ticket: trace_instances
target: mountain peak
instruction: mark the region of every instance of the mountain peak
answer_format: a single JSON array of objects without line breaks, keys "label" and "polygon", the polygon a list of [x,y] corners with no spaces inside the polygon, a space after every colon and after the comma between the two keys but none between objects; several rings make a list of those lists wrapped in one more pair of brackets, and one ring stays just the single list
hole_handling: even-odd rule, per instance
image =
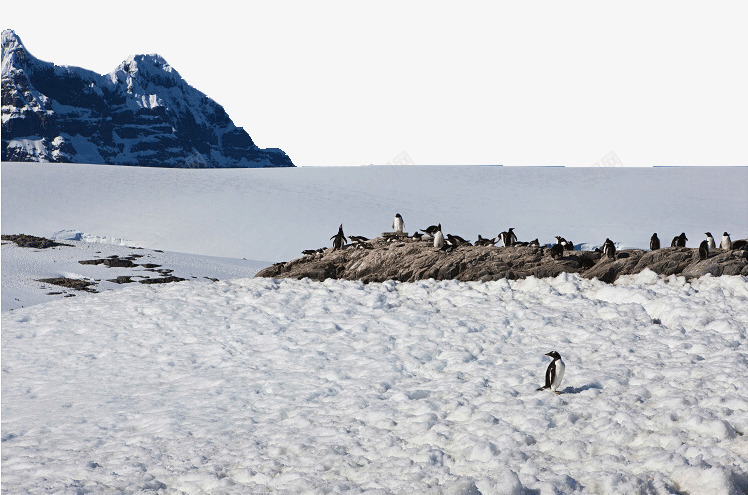
[{"label": "mountain peak", "polygon": [[156,54],[141,54],[128,57],[112,72],[105,76],[77,67],[57,65],[39,60],[29,54],[14,31],[2,31],[3,52],[2,161],[41,161],[97,163],[150,166],[185,167],[261,167],[294,166],[289,157],[279,149],[260,149],[243,128],[235,126],[222,107],[203,93],[188,84],[164,58]]},{"label": "mountain peak", "polygon": [[19,36],[11,29],[2,30],[2,71],[3,75],[13,66],[17,65],[17,62],[25,60],[27,56],[31,56],[27,52]]}]

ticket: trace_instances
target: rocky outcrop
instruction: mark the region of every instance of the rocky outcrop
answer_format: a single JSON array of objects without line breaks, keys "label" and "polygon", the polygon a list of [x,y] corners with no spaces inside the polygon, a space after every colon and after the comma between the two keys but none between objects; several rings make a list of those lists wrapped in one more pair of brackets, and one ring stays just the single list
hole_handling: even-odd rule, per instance
[{"label": "rocky outcrop", "polygon": [[4,30],[2,37],[2,161],[95,163],[121,165],[197,168],[234,167],[293,167],[290,158],[280,149],[258,147],[244,129],[233,124],[223,107],[184,81],[174,68],[158,55],[136,55],[125,60],[110,74],[102,75],[76,67],[58,66],[32,57],[13,30]]},{"label": "rocky outcrop", "polygon": [[435,249],[430,240],[406,239],[394,242],[379,238],[368,242],[369,248],[359,248],[349,245],[341,250],[326,249],[285,263],[278,263],[259,272],[256,276],[262,277],[324,280],[328,278],[377,282],[392,280],[407,282],[429,279],[453,279],[463,281],[489,281],[501,279],[518,279],[534,276],[540,278],[557,276],[562,273],[577,273],[586,278],[595,278],[611,283],[622,275],[639,273],[646,268],[663,275],[682,275],[692,279],[704,275],[748,275],[748,250],[713,251],[707,260],[699,261],[698,249],[684,248],[666,248],[651,252],[637,249],[619,251],[612,260],[598,252],[582,251],[565,251],[562,257],[552,258],[549,249],[542,247],[492,247],[462,245],[450,252]]}]

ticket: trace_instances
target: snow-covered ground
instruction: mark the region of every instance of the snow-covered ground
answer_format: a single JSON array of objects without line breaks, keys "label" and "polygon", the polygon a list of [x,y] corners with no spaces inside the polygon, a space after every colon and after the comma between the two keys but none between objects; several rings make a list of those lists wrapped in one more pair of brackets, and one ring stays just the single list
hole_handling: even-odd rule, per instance
[{"label": "snow-covered ground", "polygon": [[[502,494],[612,493],[742,494],[748,490],[748,397],[745,385],[748,337],[748,285],[743,277],[701,278],[691,284],[680,278],[663,279],[648,271],[612,285],[571,276],[485,283],[434,282],[373,284],[257,279],[169,284],[162,287],[130,287],[73,301],[65,300],[3,313],[2,484],[6,492],[112,493],[399,493]],[[559,350],[567,365],[561,396],[537,390],[549,360],[543,353]]]},{"label": "snow-covered ground", "polygon": [[[748,169],[520,169],[489,167],[371,167],[335,169],[203,170],[2,163],[2,233],[53,236],[74,246],[34,251],[4,243],[2,250],[2,485],[3,493],[397,493],[504,494],[629,493],[735,495],[748,492],[748,398],[744,377],[748,362],[748,278],[663,279],[648,271],[610,285],[576,276],[483,283],[434,282],[369,284],[248,278],[270,261],[295,259],[303,249],[325,246],[342,221],[347,233],[373,236],[390,229],[395,211],[403,214],[408,232],[440,221],[446,230],[473,239],[513,227],[521,239],[563,237],[594,247],[610,236],[621,247],[646,247],[653,231],[665,242],[683,231],[695,247],[705,231],[744,239],[748,230]],[[79,260],[140,254],[135,263],[154,263],[189,281],[155,285],[109,283],[119,275],[154,276],[148,271],[79,264]],[[101,294],[51,295],[35,279],[60,276],[95,279]],[[538,391],[552,349],[567,362],[562,395]]]},{"label": "snow-covered ground", "polygon": [[474,241],[479,234],[489,238],[513,226],[519,239],[552,242],[557,234],[582,245],[600,246],[608,236],[621,248],[635,247],[648,248],[651,234],[656,231],[665,246],[683,231],[689,236],[688,247],[697,247],[707,230],[717,236],[726,231],[739,239],[748,236],[748,167],[652,168],[563,168],[386,166],[277,169],[163,169],[71,164],[2,163],[2,234],[24,233],[48,237],[60,230],[72,230],[103,238],[120,238],[130,245],[176,252],[270,261],[286,261],[299,257],[302,250],[327,246],[342,222],[345,233],[372,237],[391,230],[393,215],[400,212],[410,233],[440,222],[445,231]]},{"label": "snow-covered ground", "polygon": [[[14,242],[2,241],[2,311],[7,311],[68,297],[89,298],[90,293],[62,287],[39,281],[40,279],[63,278],[84,280],[95,282],[90,288],[98,292],[121,289],[127,285],[111,281],[122,276],[130,276],[133,283],[138,284],[141,280],[159,278],[165,275],[155,270],[172,270],[168,275],[190,280],[245,278],[253,276],[269,263],[230,258],[224,258],[138,249],[95,239],[88,241],[79,241],[64,239],[81,237],[70,233],[59,236],[64,246],[42,249],[35,249],[17,246]],[[134,256],[135,267],[124,268],[78,263],[82,261],[108,258],[115,255],[122,259]]]}]

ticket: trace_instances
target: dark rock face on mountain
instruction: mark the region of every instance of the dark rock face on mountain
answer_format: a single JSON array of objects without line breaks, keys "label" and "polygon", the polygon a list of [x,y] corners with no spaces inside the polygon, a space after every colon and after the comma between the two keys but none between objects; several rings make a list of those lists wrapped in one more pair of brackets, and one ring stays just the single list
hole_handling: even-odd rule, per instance
[{"label": "dark rock face on mountain", "polygon": [[164,59],[157,55],[136,55],[124,61],[110,74],[102,75],[80,68],[59,66],[36,59],[27,51],[14,31],[4,30],[2,37],[2,161],[64,162],[146,166],[202,168],[227,167],[293,167],[290,158],[280,149],[262,149],[257,147],[245,130],[235,126],[222,107],[186,82]]},{"label": "dark rock face on mountain", "polygon": [[489,281],[501,279],[520,279],[532,276],[540,278],[557,276],[562,273],[577,273],[586,278],[595,278],[611,283],[622,275],[639,273],[646,268],[663,275],[678,275],[695,278],[705,275],[748,275],[748,250],[713,251],[707,260],[700,261],[698,249],[684,248],[666,248],[651,252],[636,249],[619,251],[613,259],[592,251],[565,251],[563,256],[554,259],[550,254],[550,249],[541,247],[494,247],[461,245],[451,252],[444,252],[433,247],[432,241],[407,239],[392,243],[378,237],[369,242],[369,249],[357,249],[352,244],[341,250],[326,249],[286,263],[278,263],[259,272],[256,276],[262,277],[324,280],[328,278],[377,282],[392,280],[407,282],[429,279],[443,280],[452,279],[463,281]]}]

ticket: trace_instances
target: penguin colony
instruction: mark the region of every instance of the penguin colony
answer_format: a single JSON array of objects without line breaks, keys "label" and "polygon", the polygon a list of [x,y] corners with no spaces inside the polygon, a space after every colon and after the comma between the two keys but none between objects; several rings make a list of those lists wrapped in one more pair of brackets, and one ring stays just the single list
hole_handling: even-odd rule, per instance
[{"label": "penguin colony", "polygon": [[[409,238],[419,242],[426,235],[430,237],[436,249],[449,252],[462,245],[474,245],[469,241],[457,235],[443,233],[441,224],[439,223],[416,232]],[[537,238],[529,242],[519,242],[514,231],[514,226],[491,238],[486,238],[479,234],[474,246],[495,246],[497,242],[501,241],[504,247],[521,246],[541,247],[540,242]],[[374,249],[367,237],[352,235],[346,238],[341,224],[336,234],[331,237],[333,250],[340,250],[345,248],[350,238],[351,247],[359,249]],[[555,236],[557,243],[547,245],[551,257],[555,259],[563,257],[565,251],[574,251],[574,243],[560,236]],[[710,231],[705,233],[706,239],[700,243],[698,250],[700,260],[708,259],[710,251],[717,249],[715,240]],[[733,243],[728,232],[724,232],[719,246],[719,250],[744,249],[748,248],[744,239]],[[404,219],[400,213],[396,213],[391,228],[402,237],[391,239],[395,241],[408,237],[404,232]],[[616,247],[614,242],[607,237],[601,249],[595,249],[610,259],[616,259]],[[671,242],[671,247],[685,247],[688,239],[684,232],[673,238]],[[652,233],[649,246],[652,251],[660,249],[661,245],[657,233]],[[325,252],[325,248],[303,250],[302,254],[309,256]]]}]

